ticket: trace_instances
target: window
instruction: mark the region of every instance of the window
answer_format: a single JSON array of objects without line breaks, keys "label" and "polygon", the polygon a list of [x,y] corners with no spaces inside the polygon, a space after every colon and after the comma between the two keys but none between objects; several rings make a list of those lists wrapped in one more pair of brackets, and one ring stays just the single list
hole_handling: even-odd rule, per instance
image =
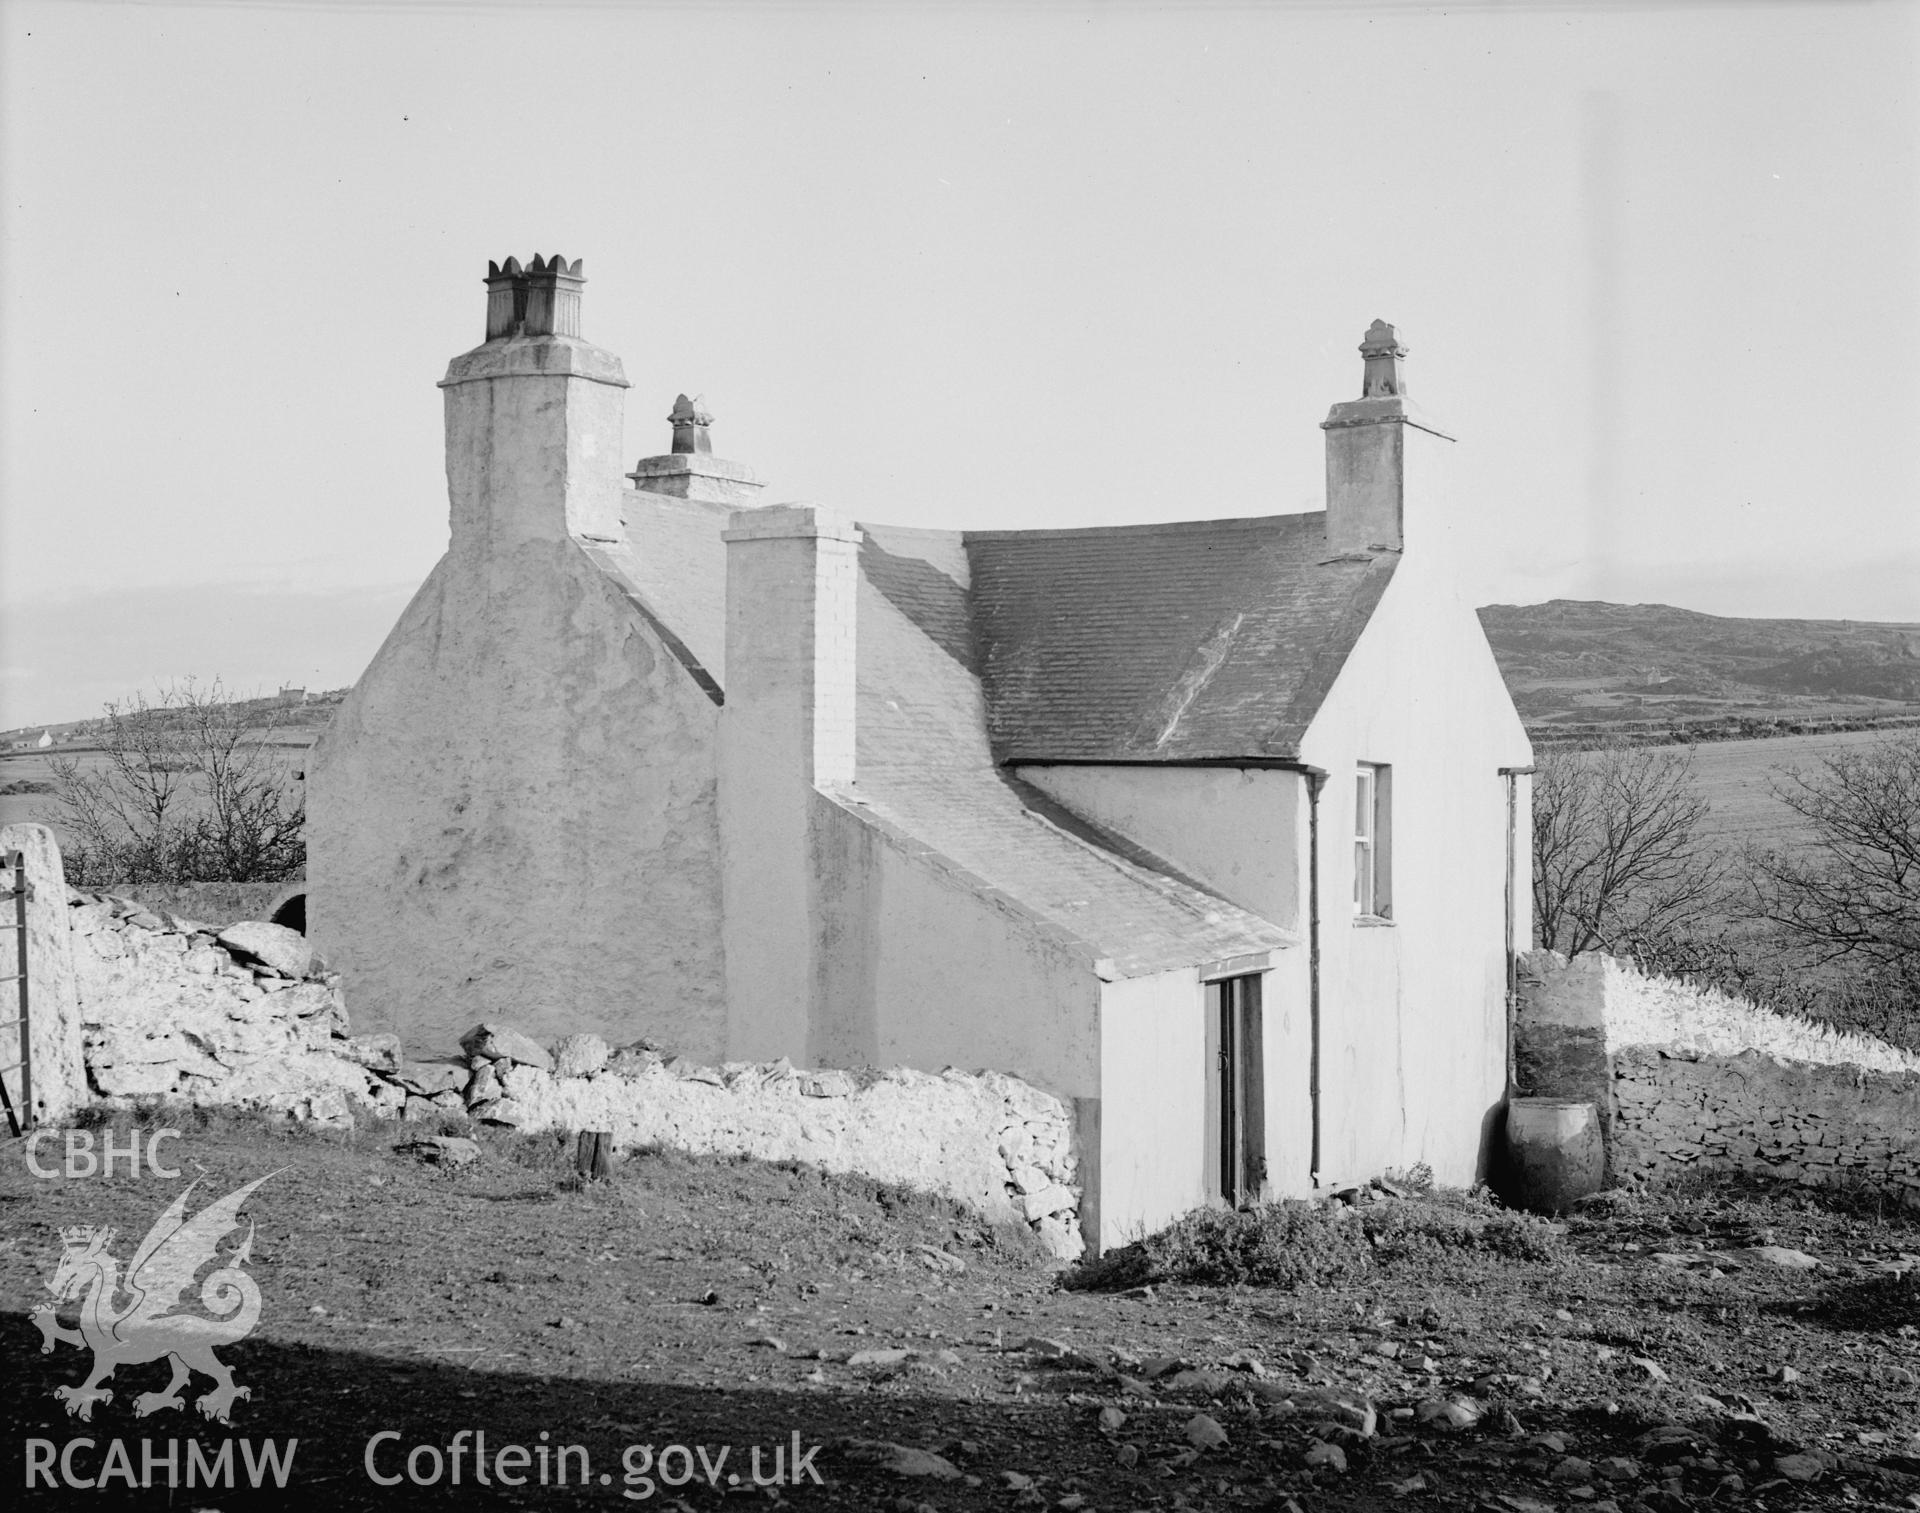
[{"label": "window", "polygon": [[1354,895],[1356,915],[1365,918],[1391,918],[1390,825],[1391,769],[1386,765],[1362,763],[1357,769],[1355,794]]}]

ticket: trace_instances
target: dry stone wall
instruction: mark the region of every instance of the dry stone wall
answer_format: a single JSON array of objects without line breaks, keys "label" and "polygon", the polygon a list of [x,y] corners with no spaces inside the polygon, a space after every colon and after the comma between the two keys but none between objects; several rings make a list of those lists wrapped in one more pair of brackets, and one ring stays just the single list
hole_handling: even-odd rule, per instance
[{"label": "dry stone wall", "polygon": [[547,1046],[504,1024],[476,1026],[457,1060],[402,1062],[396,1036],[352,1036],[339,980],[294,931],[254,920],[216,927],[120,896],[69,890],[67,909],[89,1093],[102,1102],[175,1099],[193,1104],[259,1107],[330,1127],[351,1128],[363,1114],[419,1122],[452,1118],[527,1132],[597,1130],[612,1133],[615,1151],[655,1146],[810,1164],[945,1194],[992,1218],[1025,1221],[1053,1254],[1069,1260],[1081,1254],[1079,1172],[1068,1105],[1021,1080],[997,1072],[800,1070],[786,1062],[705,1066],[642,1043],[616,1050],[595,1034],[575,1034]]},{"label": "dry stone wall", "polygon": [[1873,1187],[1920,1208],[1920,1054],[1795,1016],[1776,1014],[1708,989],[1642,973],[1629,964],[1593,953],[1569,960],[1542,950],[1524,961],[1515,1053],[1517,1087],[1524,1094],[1588,1098],[1598,1106],[1607,1135],[1609,1169],[1615,1180],[1649,1177],[1689,1164],[1737,1168],[1811,1186]]},{"label": "dry stone wall", "polygon": [[1673,1165],[1731,1166],[1811,1186],[1876,1187],[1920,1208],[1920,1072],[1874,1072],[1856,1066],[1795,1063],[1754,1050],[1728,1057],[1681,1049],[1631,1047],[1615,1056],[1613,1167],[1619,1177],[1649,1176]]},{"label": "dry stone wall", "polygon": [[192,1103],[258,1106],[333,1125],[351,1125],[354,1105],[400,1109],[407,1095],[396,1081],[400,1046],[393,1036],[352,1037],[338,980],[296,932],[254,920],[218,927],[147,907],[135,899],[69,889],[68,915],[87,1076],[92,1093],[113,1100],[176,1098]]},{"label": "dry stone wall", "polygon": [[504,1026],[482,1025],[465,1037],[466,1063],[420,1064],[408,1070],[424,1078],[423,1065],[445,1066],[444,1081],[463,1094],[472,1118],[524,1130],[610,1131],[617,1151],[651,1146],[802,1162],[946,1194],[991,1217],[1024,1219],[1055,1255],[1071,1258],[1080,1254],[1078,1159],[1073,1146],[1071,1110],[1061,1100],[1016,1078],[995,1072],[799,1070],[786,1061],[704,1066],[642,1044],[615,1051],[596,1035],[571,1035],[548,1049]]}]

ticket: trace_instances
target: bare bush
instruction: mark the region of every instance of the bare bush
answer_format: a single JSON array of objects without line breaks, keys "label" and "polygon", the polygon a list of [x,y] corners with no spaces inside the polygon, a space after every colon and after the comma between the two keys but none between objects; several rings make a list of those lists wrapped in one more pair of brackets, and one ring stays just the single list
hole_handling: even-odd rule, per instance
[{"label": "bare bush", "polygon": [[1817,770],[1790,772],[1773,785],[1775,795],[1806,823],[1814,845],[1793,850],[1757,849],[1748,854],[1765,915],[1821,964],[1849,958],[1896,971],[1920,966],[1920,735],[1909,734],[1828,755]]},{"label": "bare bush", "polygon": [[1904,733],[1872,744],[1831,753],[1816,769],[1787,772],[1773,785],[1775,795],[1805,823],[1809,840],[1795,848],[1749,848],[1746,860],[1757,912],[1813,972],[1832,984],[1823,994],[1835,1001],[1826,1015],[1904,1041],[1920,1030],[1920,734]]},{"label": "bare bush", "polygon": [[253,726],[216,680],[203,690],[190,680],[161,689],[154,703],[141,694],[106,705],[98,765],[71,756],[52,760],[55,806],[47,817],[67,835],[67,873],[77,883],[220,881],[275,881],[299,874],[305,864],[304,803],[285,757],[271,742],[275,718]]},{"label": "bare bush", "polygon": [[1533,901],[1538,942],[1571,955],[1592,949],[1664,962],[1704,928],[1723,900],[1727,872],[1717,853],[1703,839],[1710,806],[1692,783],[1692,751],[1674,748],[1617,746],[1589,752],[1549,752],[1539,760],[1533,787]]}]

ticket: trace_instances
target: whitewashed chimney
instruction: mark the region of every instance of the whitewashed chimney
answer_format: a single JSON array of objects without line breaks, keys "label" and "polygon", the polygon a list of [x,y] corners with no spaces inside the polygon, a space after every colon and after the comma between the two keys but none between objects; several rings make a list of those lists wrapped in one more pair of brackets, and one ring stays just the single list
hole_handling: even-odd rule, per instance
[{"label": "whitewashed chimney", "polygon": [[669,453],[640,459],[627,476],[637,489],[670,496],[740,506],[753,504],[763,485],[749,466],[712,455],[710,430],[715,420],[702,395],[691,398],[681,393],[667,419],[673,430]]},{"label": "whitewashed chimney", "polygon": [[620,359],[580,338],[582,262],[557,255],[523,266],[514,258],[489,266],[486,341],[453,360],[440,386],[445,392],[446,458],[451,508],[451,548],[456,557],[495,555],[524,541],[575,538],[620,540],[620,471],[624,377]]},{"label": "whitewashed chimney", "polygon": [[791,505],[735,511],[725,536],[727,559],[726,687],[720,727],[719,797],[731,1057],[805,1061],[815,988],[819,929],[815,918],[816,790],[851,784],[855,776],[855,645],[860,531],[851,520],[829,509]]},{"label": "whitewashed chimney", "polygon": [[1375,319],[1359,347],[1364,361],[1362,397],[1333,405],[1325,422],[1327,546],[1334,555],[1403,550],[1409,518],[1419,540],[1424,530],[1442,525],[1441,484],[1445,451],[1454,441],[1407,399],[1402,364],[1408,351],[1392,325]]}]

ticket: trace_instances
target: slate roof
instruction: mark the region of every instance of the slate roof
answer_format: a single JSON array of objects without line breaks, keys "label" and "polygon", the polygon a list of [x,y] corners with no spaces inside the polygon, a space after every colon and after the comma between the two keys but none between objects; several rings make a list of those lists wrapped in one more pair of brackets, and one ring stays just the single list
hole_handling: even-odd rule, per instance
[{"label": "slate roof", "polygon": [[621,506],[628,536],[625,542],[580,541],[583,550],[616,583],[694,677],[717,700],[724,683],[726,557],[722,535],[733,507],[630,489],[622,494]]},{"label": "slate roof", "polygon": [[1297,758],[1301,739],[1377,603],[1399,559],[1394,553],[1328,558],[1324,513],[1125,527],[966,534],[975,652],[985,688],[991,744],[999,761],[1218,761]]},{"label": "slate roof", "polygon": [[845,807],[981,896],[992,896],[1037,920],[1053,937],[1124,978],[1296,945],[1291,933],[1244,910],[1129,841],[1093,826],[999,767],[986,738],[986,699],[975,668],[967,611],[968,555],[959,533],[908,530],[863,524],[858,632],[856,784],[833,796]]},{"label": "slate roof", "polygon": [[[1285,948],[1298,940],[1124,838],[1094,826],[1007,771],[1014,761],[1191,761],[1290,757],[1394,571],[1394,555],[1327,559],[1322,514],[1136,527],[966,534],[861,524],[855,785],[828,795],[843,808],[975,894],[1029,917],[1048,936],[1122,978]],[[725,529],[729,508],[634,491],[624,497],[628,542],[582,544],[718,702],[724,685]]]}]

